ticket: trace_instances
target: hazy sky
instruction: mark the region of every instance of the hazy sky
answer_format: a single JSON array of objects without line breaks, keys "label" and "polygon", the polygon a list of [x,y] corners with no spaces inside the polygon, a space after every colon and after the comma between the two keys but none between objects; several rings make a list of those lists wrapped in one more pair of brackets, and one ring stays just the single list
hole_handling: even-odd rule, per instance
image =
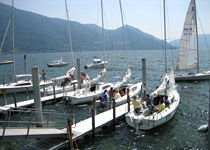
[{"label": "hazy sky", "polygon": [[[163,39],[163,7],[162,0],[121,0],[122,2],[123,11],[125,16],[126,24],[130,25],[139,29],[158,38]],[[78,22],[84,24],[90,23],[95,24],[101,26],[100,0],[67,0],[70,20]],[[190,0],[166,0],[167,29],[167,37],[168,41],[180,38],[186,14]],[[53,18],[61,18],[65,19],[65,0],[14,0],[14,4],[16,8],[29,11]],[[105,15],[104,20],[106,29],[115,29],[122,25],[121,20],[118,0],[103,0],[104,10]],[[204,34],[202,33],[210,34],[210,0],[197,0],[196,3],[197,4],[198,20],[199,20],[198,25],[199,34]],[[12,0],[0,0],[0,2],[11,5]],[[203,33],[202,28],[204,31]]]}]

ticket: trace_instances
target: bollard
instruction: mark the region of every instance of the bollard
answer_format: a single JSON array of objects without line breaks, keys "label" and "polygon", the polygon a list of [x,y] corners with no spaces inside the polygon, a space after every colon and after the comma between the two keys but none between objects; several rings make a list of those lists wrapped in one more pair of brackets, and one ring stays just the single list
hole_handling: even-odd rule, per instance
[{"label": "bollard", "polygon": [[95,112],[94,108],[91,109],[92,115],[92,136],[95,137]]},{"label": "bollard", "polygon": [[5,87],[5,79],[3,79],[3,84]]},{"label": "bollard", "polygon": [[116,116],[115,105],[116,107],[115,103],[115,99],[113,99],[113,124],[115,127],[116,120]]},{"label": "bollard", "polygon": [[146,82],[146,58],[143,57],[142,60],[142,81],[143,83]]},{"label": "bollard", "polygon": [[81,74],[80,69],[80,58],[77,58],[77,75],[78,85],[78,89],[81,89],[81,83],[80,72]]},{"label": "bollard", "polygon": [[41,127],[43,126],[42,122],[43,122],[42,110],[41,99],[40,89],[40,85],[39,82],[40,84],[39,71],[39,67],[34,66],[33,68],[32,66],[32,73],[33,89],[34,102],[35,110],[36,123],[37,121],[36,125],[37,127]]},{"label": "bollard", "polygon": [[128,108],[128,112],[130,112],[130,101],[129,92],[129,88],[127,88],[127,98]]},{"label": "bollard", "polygon": [[16,97],[16,93],[15,92],[13,93],[14,99],[15,108],[17,108],[17,104]]},{"label": "bollard", "polygon": [[[24,55],[24,73],[27,74],[26,67],[26,55]],[[25,77],[26,80],[28,77]]]}]

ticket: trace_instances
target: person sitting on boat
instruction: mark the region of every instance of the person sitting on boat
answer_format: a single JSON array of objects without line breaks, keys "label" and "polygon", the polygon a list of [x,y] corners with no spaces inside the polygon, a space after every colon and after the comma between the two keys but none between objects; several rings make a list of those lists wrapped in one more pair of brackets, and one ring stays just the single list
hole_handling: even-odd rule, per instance
[{"label": "person sitting on boat", "polygon": [[42,70],[42,77],[45,83],[47,80],[46,81],[46,76],[47,72],[44,70]]},{"label": "person sitting on boat", "polygon": [[165,102],[163,103],[165,103],[165,107],[167,107],[171,104],[170,103],[168,99],[168,96],[167,95],[163,98],[165,98]]},{"label": "person sitting on boat", "polygon": [[[154,107],[153,102],[149,95],[150,94],[146,94],[146,96],[142,101],[142,103],[141,103],[144,108],[149,108],[149,113],[151,113]],[[145,105],[146,102],[146,107]],[[145,103],[144,104],[144,102],[145,102]]]},{"label": "person sitting on boat", "polygon": [[130,100],[132,101],[135,113],[138,114],[139,113],[141,109],[140,105],[140,101],[138,99],[137,101],[137,96],[135,95],[134,94],[133,98],[130,98],[130,94],[129,96]]},{"label": "person sitting on boat", "polygon": [[121,97],[125,96],[125,94],[122,90],[121,88],[119,92],[121,96]]},{"label": "person sitting on boat", "polygon": [[117,100],[115,99],[121,98],[121,96],[118,91],[119,90],[115,90],[115,91],[114,99]]},{"label": "person sitting on boat", "polygon": [[108,100],[108,96],[107,91],[106,89],[103,94],[99,96],[100,103],[103,103]]},{"label": "person sitting on boat", "polygon": [[163,111],[161,110],[165,109],[165,104],[164,104],[162,99],[160,99],[159,104],[159,105],[154,108],[154,111]]}]

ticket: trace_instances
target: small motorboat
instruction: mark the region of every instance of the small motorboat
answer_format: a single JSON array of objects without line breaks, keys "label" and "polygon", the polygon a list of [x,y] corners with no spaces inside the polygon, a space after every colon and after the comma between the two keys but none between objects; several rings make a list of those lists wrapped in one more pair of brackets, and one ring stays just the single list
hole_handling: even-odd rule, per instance
[{"label": "small motorboat", "polygon": [[202,125],[198,128],[198,132],[208,132],[208,124],[204,124]]},{"label": "small motorboat", "polygon": [[105,65],[109,62],[107,61],[103,61],[100,59],[93,59],[93,63],[85,65],[84,67],[85,69],[94,68],[100,68],[105,66],[103,65]]}]

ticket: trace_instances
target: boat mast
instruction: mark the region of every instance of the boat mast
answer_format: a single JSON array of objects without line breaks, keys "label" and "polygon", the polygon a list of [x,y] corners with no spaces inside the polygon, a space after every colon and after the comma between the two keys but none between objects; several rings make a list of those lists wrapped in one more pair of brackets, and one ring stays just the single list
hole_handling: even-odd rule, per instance
[{"label": "boat mast", "polygon": [[12,0],[12,27],[13,25],[12,34],[12,44],[13,42],[12,48],[12,52],[13,66],[13,77],[14,81],[16,81],[15,74],[15,49],[14,36],[15,36],[14,33],[14,0]]},{"label": "boat mast", "polygon": [[72,65],[74,68],[74,58],[72,46],[71,32],[70,27],[70,23],[68,14],[67,1],[65,0],[66,12],[67,17],[68,29],[69,37],[70,47],[72,58]]},{"label": "boat mast", "polygon": [[[103,0],[101,0],[101,9],[102,23],[102,40],[104,55],[104,69],[105,67],[105,59],[106,61],[105,56],[105,49],[104,36],[104,25],[103,12]],[[106,82],[106,75],[104,75],[104,82]]]},{"label": "boat mast", "polygon": [[[123,16],[122,9],[121,0],[119,0],[120,7],[121,17],[123,29],[124,36],[124,40],[126,53],[127,59],[126,58],[127,62],[128,68],[129,70],[129,62],[128,58],[127,45],[126,37],[125,28]],[[131,78],[130,81],[131,83]]]},{"label": "boat mast", "polygon": [[197,69],[197,73],[199,73],[199,55],[198,42],[198,36],[197,23],[197,13],[196,4],[195,0],[193,0],[194,2],[195,9],[194,7],[195,11],[195,18],[196,32],[196,36],[197,48],[196,46],[197,50],[197,60],[198,64],[196,65],[198,65]]},{"label": "boat mast", "polygon": [[167,73],[167,51],[166,53],[167,48],[166,43],[167,45],[166,40],[166,22],[165,9],[165,0],[163,0],[164,14],[164,39],[165,43],[164,41],[165,45],[164,43],[165,47],[165,73]]}]

